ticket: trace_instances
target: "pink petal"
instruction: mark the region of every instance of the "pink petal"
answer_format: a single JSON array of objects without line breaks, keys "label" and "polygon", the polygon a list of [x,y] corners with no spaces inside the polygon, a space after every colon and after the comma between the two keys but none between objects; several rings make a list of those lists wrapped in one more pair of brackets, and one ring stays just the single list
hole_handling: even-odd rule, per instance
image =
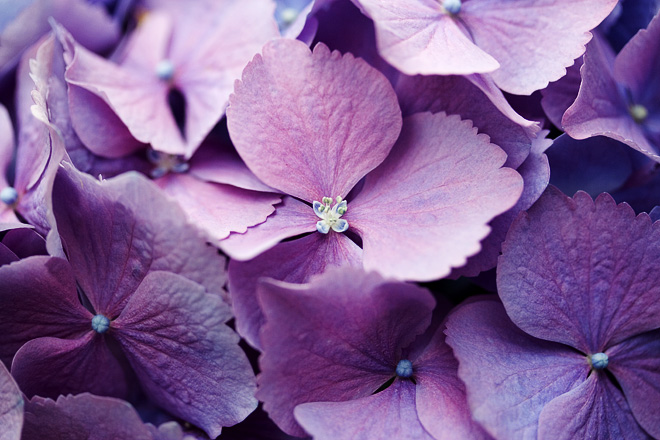
[{"label": "pink petal", "polygon": [[349,54],[342,56],[319,43],[311,54],[305,43],[283,39],[269,42],[263,49],[263,55],[257,55],[243,72],[242,82],[237,82],[227,112],[229,132],[238,152],[252,171],[267,185],[311,203],[324,197],[344,197],[361,178],[384,160],[398,136],[400,128],[400,112],[394,92],[385,77],[362,61]]},{"label": "pink petal", "polygon": [[513,170],[502,166],[507,157],[500,148],[488,142],[487,136],[477,134],[470,121],[461,121],[458,116],[424,113],[407,117],[402,135],[386,161],[366,178],[364,188],[349,205],[349,209],[345,217],[351,228],[359,233],[363,241],[365,269],[378,271],[388,276],[412,280],[433,280],[447,275],[452,268],[465,264],[466,258],[480,250],[480,240],[490,232],[487,224],[492,218],[512,207],[518,199],[522,190],[522,178]]}]

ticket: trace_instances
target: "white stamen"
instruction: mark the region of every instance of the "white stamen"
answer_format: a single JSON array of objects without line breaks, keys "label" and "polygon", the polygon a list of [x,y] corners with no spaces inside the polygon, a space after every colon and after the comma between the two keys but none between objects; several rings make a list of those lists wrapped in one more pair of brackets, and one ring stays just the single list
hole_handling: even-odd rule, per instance
[{"label": "white stamen", "polygon": [[331,206],[333,199],[329,197],[323,197],[322,199],[323,203],[316,201],[313,202],[313,209],[315,213],[321,220],[317,222],[317,231],[324,234],[328,233],[330,229],[340,233],[346,231],[349,226],[347,221],[341,218],[347,211],[347,202],[340,197],[336,198],[337,203],[333,206]]}]

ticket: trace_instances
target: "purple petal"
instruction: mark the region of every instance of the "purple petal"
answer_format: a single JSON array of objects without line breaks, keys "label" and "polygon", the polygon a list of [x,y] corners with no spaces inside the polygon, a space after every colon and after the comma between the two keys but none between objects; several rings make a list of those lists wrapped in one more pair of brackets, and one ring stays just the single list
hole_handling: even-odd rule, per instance
[{"label": "purple petal", "polygon": [[413,285],[388,281],[373,273],[365,274],[362,270],[344,268],[327,271],[303,286],[269,280],[260,283],[258,294],[267,321],[260,334],[264,352],[260,360],[261,372],[257,397],[264,402],[264,407],[274,421],[286,432],[293,435],[305,434],[293,419],[293,409],[301,403],[320,401],[340,401],[367,396],[375,391],[394,375],[402,350],[429,325],[434,301],[427,291]]},{"label": "purple petal", "polygon": [[109,344],[111,336],[107,334],[99,334],[93,331],[90,324],[89,331],[77,339],[63,339],[48,337],[34,339],[24,344],[16,354],[13,361],[11,371],[24,394],[30,398],[35,395],[54,398],[61,394],[89,392],[96,394],[117,397],[126,397],[131,386],[120,362],[112,353]]},{"label": "purple petal", "polygon": [[23,424],[23,411],[24,403],[21,392],[4,365],[0,362],[0,426],[3,428],[0,432],[0,440],[17,440],[21,439],[21,432]]},{"label": "purple petal", "polygon": [[586,193],[578,192],[572,200],[554,188],[550,188],[531,209],[516,220],[509,231],[499,262],[497,282],[499,293],[511,319],[522,329],[533,336],[570,345],[587,354],[596,353],[631,336],[660,327],[660,304],[656,299],[660,293],[660,273],[656,269],[660,254],[660,223],[653,226],[646,213],[635,217],[633,210],[626,204],[617,205],[606,192],[593,201]]},{"label": "purple petal", "polygon": [[436,439],[484,439],[489,438],[484,430],[473,421],[466,397],[465,385],[458,377],[458,363],[451,349],[445,342],[444,325],[440,325],[427,346],[418,358],[413,361],[416,384],[416,402],[417,416],[426,430]]},{"label": "purple petal", "polygon": [[644,429],[654,438],[660,438],[660,420],[657,416],[660,412],[660,331],[657,330],[633,337],[607,350],[610,360],[608,368],[616,378],[621,387],[635,418]]},{"label": "purple petal", "polygon": [[512,207],[519,198],[523,186],[521,177],[511,168],[501,168],[507,156],[500,148],[488,142],[487,136],[477,134],[470,121],[461,121],[458,116],[424,113],[407,117],[402,135],[386,161],[366,178],[364,188],[349,205],[349,209],[345,217],[353,229],[359,233],[364,243],[364,267],[394,277],[413,280],[432,280],[447,275],[451,268],[464,265],[467,257],[477,253],[480,248],[479,241],[490,232],[487,224],[492,218]]},{"label": "purple petal", "polygon": [[250,261],[242,262],[234,259],[230,261],[228,273],[229,279],[229,289],[236,318],[237,331],[254,347],[260,348],[259,330],[265,321],[256,294],[257,280],[262,277],[269,277],[278,280],[296,283],[306,283],[312,275],[323,273],[328,267],[337,266],[362,267],[361,249],[344,235],[333,233],[326,235],[315,233],[305,237],[280,244]]},{"label": "purple petal", "polygon": [[534,438],[538,425],[539,415],[543,407],[554,398],[568,391],[586,379],[589,369],[588,359],[568,347],[536,339],[522,332],[509,320],[501,304],[493,300],[482,300],[459,306],[449,317],[446,330],[447,342],[452,348],[459,363],[458,375],[465,384],[469,403],[474,419],[496,438]]},{"label": "purple petal", "polygon": [[628,404],[621,393],[603,373],[593,373],[581,385],[551,401],[542,411],[539,420],[538,438],[542,440],[546,439],[567,440],[582,438],[613,439],[619,438],[634,439],[649,439],[648,435],[640,428],[631,412]]},{"label": "purple petal", "polygon": [[276,206],[275,213],[267,218],[265,222],[248,229],[245,234],[231,234],[227,239],[220,241],[220,248],[232,258],[241,261],[251,259],[268,250],[284,239],[310,232],[316,231],[316,223],[319,219],[314,213],[312,207],[291,197],[286,196],[282,198],[282,203]]},{"label": "purple petal", "polygon": [[529,154],[532,140],[537,127],[530,128],[531,122],[524,119],[513,110],[500,91],[486,75],[470,75],[469,77],[455,76],[419,76],[413,77],[401,76],[396,84],[396,88],[404,116],[425,111],[435,113],[443,111],[449,114],[459,114],[463,119],[471,119],[480,132],[490,136],[491,142],[501,147],[508,155],[505,166],[517,168]]},{"label": "purple petal", "polygon": [[64,259],[42,256],[34,256],[0,267],[0,332],[0,358],[7,366],[11,365],[12,357],[21,346],[32,339],[47,336],[68,338],[79,337],[90,330],[92,315],[82,307],[76,293],[76,285],[68,263]]},{"label": "purple petal", "polygon": [[549,120],[557,127],[562,128],[562,119],[565,112],[574,102],[578,94],[580,86],[581,80],[580,70],[583,64],[583,58],[579,57],[575,61],[573,65],[567,68],[567,72],[565,76],[556,81],[549,84],[545,89],[541,90],[542,97],[541,104],[544,111]]},{"label": "purple petal", "polygon": [[510,93],[529,95],[534,91],[545,88],[549,82],[557,80],[566,74],[566,67],[572,65],[574,60],[584,53],[586,44],[591,38],[590,30],[594,28],[609,14],[616,4],[616,0],[583,0],[579,1],[567,0],[520,0],[512,2],[507,0],[483,0],[465,2],[460,13],[476,44],[499,62],[501,67],[491,74],[496,83],[501,89]]},{"label": "purple petal", "polygon": [[440,5],[432,1],[401,0],[397,2],[384,2],[376,0],[358,0],[375,23],[378,47],[381,56],[398,69],[409,75],[422,74],[426,75],[435,74],[465,74],[491,72],[499,67],[499,63],[491,56],[473,43],[462,25],[451,16],[442,12]]},{"label": "purple petal", "polygon": [[56,401],[35,396],[25,404],[25,424],[23,430],[23,440],[38,440],[46,438],[55,439],[80,440],[121,439],[142,440],[154,440],[149,427],[142,422],[139,415],[129,403],[115,398],[95,396],[87,393],[77,395],[59,396]]},{"label": "purple petal", "polygon": [[344,197],[361,178],[384,160],[398,136],[401,124],[400,112],[395,95],[387,79],[360,59],[330,51],[324,44],[318,44],[312,54],[304,43],[294,40],[273,40],[265,46],[262,55],[257,55],[243,72],[242,82],[237,82],[227,112],[229,132],[238,152],[252,171],[267,185],[311,203],[324,197]]},{"label": "purple petal", "polygon": [[206,246],[199,232],[185,221],[185,216],[176,203],[167,199],[157,187],[140,175],[131,173],[101,182],[65,166],[58,174],[53,191],[53,204],[59,232],[66,246],[73,271],[78,282],[97,312],[102,313],[112,319],[118,316],[123,306],[149,271],[164,270],[182,275],[205,286],[209,292],[221,293],[224,282],[224,259],[213,248]]},{"label": "purple petal", "polygon": [[606,42],[596,38],[589,45],[584,57],[584,63],[581,69],[582,81],[576,101],[565,113],[562,122],[564,130],[572,137],[578,139],[585,139],[589,137],[600,135],[606,136],[622,142],[650,157],[656,161],[660,161],[657,147],[651,144],[647,139],[642,125],[635,122],[629,112],[629,103],[624,99],[623,92],[615,81],[613,69],[614,55]]},{"label": "purple petal", "polygon": [[305,430],[317,440],[377,440],[389,438],[394,438],[404,440],[435,440],[440,438],[431,435],[420,422],[415,406],[416,400],[415,392],[416,386],[410,381],[396,380],[391,386],[377,394],[350,401],[336,402],[305,403],[297,406],[295,412],[296,419]]},{"label": "purple petal", "polygon": [[238,423],[257,407],[257,403],[253,396],[255,389],[254,375],[246,356],[238,346],[239,336],[224,323],[231,318],[231,310],[219,297],[206,293],[203,287],[178,275],[166,272],[152,272],[145,278],[130,299],[121,315],[111,326],[116,329],[116,336],[136,373],[145,392],[155,403],[171,413],[202,428],[213,438],[219,435],[222,427]]},{"label": "purple petal", "polygon": [[205,230],[208,236],[214,241],[219,241],[227,237],[231,232],[245,233],[248,228],[266,221],[267,217],[275,211],[274,205],[281,201],[281,196],[275,194],[241,189],[233,186],[202,181],[195,177],[185,174],[170,174],[154,182],[167,194],[176,200],[186,213],[190,222]]}]

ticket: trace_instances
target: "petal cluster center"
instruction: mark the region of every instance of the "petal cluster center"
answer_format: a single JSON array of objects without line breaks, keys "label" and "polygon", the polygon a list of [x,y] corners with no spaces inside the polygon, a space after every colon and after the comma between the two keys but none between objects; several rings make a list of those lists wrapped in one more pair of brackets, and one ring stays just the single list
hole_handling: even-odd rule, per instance
[{"label": "petal cluster center", "polygon": [[315,213],[321,220],[317,222],[317,231],[326,234],[332,229],[336,232],[345,232],[349,227],[348,223],[345,219],[341,219],[342,215],[346,213],[347,209],[347,202],[338,196],[334,205],[332,205],[333,199],[330,197],[323,197],[322,202],[314,201],[313,204],[313,209]]}]

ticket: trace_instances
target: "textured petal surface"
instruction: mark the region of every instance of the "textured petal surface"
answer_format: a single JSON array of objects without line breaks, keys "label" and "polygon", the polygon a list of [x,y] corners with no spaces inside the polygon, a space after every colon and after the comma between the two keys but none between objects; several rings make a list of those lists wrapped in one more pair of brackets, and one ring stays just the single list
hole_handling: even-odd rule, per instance
[{"label": "textured petal surface", "polygon": [[363,61],[348,54],[343,56],[338,52],[331,52],[324,44],[318,44],[312,53],[303,42],[282,39],[273,41],[265,46],[262,55],[257,55],[243,72],[242,82],[237,82],[227,112],[229,132],[238,152],[252,171],[267,185],[311,203],[324,197],[344,197],[361,178],[384,160],[398,136],[401,124],[401,117],[395,94],[386,78]]},{"label": "textured petal surface", "polygon": [[565,346],[536,339],[522,332],[509,320],[501,304],[493,300],[484,300],[466,304],[458,308],[450,315],[447,325],[447,343],[452,347],[459,364],[458,375],[466,385],[468,401],[474,418],[494,437],[503,439],[526,438],[535,438],[538,427],[539,415],[543,407],[554,398],[565,393],[586,379],[589,370],[588,359]]},{"label": "textured petal surface", "polygon": [[277,205],[275,213],[267,218],[265,222],[248,229],[244,234],[231,234],[227,239],[220,241],[220,248],[232,258],[241,261],[251,259],[273,247],[281,240],[305,233],[316,231],[316,223],[318,219],[311,206],[291,197],[286,196],[282,198],[282,203]]},{"label": "textured petal surface", "polygon": [[42,256],[34,256],[0,267],[0,360],[10,367],[13,356],[21,346],[32,339],[46,336],[65,337],[78,337],[91,329],[91,314],[82,307],[76,293],[76,285],[68,263],[64,259]]},{"label": "textured petal surface", "polygon": [[607,352],[610,357],[608,368],[615,376],[622,389],[635,418],[645,430],[655,438],[660,438],[660,421],[657,416],[660,412],[660,331],[656,330],[633,337],[611,348]]},{"label": "textured petal surface", "polygon": [[415,385],[410,381],[396,380],[391,386],[381,392],[374,395],[343,402],[331,402],[309,403],[298,405],[295,409],[296,420],[300,423],[303,428],[317,440],[378,440],[388,438],[394,438],[404,440],[433,440],[437,439],[424,429],[415,410]]},{"label": "textured petal surface", "polygon": [[232,232],[244,233],[249,227],[265,222],[268,216],[275,211],[274,205],[281,201],[281,195],[247,190],[229,185],[206,182],[188,174],[170,174],[154,182],[167,194],[176,200],[186,213],[189,221],[204,230],[212,241],[216,242],[225,238]]},{"label": "textured petal surface", "polygon": [[90,329],[86,334],[77,339],[63,339],[48,337],[34,339],[27,343],[17,352],[12,365],[11,371],[24,394],[30,398],[35,395],[54,398],[61,394],[89,392],[94,394],[125,398],[128,393],[129,383],[120,363],[108,346],[110,336],[97,334]]},{"label": "textured petal surface", "polygon": [[327,271],[304,286],[273,281],[265,281],[259,285],[259,297],[266,319],[261,335],[263,350],[257,397],[264,402],[264,407],[271,417],[285,432],[295,435],[305,434],[293,419],[293,409],[300,403],[320,401],[342,401],[368,396],[394,375],[401,350],[429,325],[434,301],[427,291],[413,285],[387,281],[376,274],[346,268]]},{"label": "textured petal surface", "polygon": [[458,114],[464,119],[470,119],[480,132],[489,135],[491,142],[501,147],[508,155],[505,165],[512,168],[519,167],[529,154],[536,127],[529,127],[532,123],[519,116],[508,103],[501,92],[486,75],[471,75],[470,77],[454,76],[401,76],[397,82],[396,89],[404,116],[426,111],[434,113],[443,111],[449,114]]},{"label": "textured petal surface", "polygon": [[21,430],[24,418],[23,413],[24,402],[20,390],[5,367],[0,362],[0,425],[2,429],[0,432],[0,440],[17,440],[21,439]]},{"label": "textured petal surface", "polygon": [[539,440],[570,440],[580,438],[611,439],[651,439],[648,435],[640,428],[631,412],[628,404],[621,393],[604,374],[592,373],[586,381],[579,386],[549,403],[543,410],[539,419],[539,427],[538,436]]},{"label": "textured petal surface", "polygon": [[631,103],[626,100],[622,86],[615,81],[613,69],[614,57],[612,51],[605,42],[596,38],[588,47],[584,57],[584,63],[581,69],[582,80],[579,92],[575,102],[565,113],[562,122],[564,130],[572,137],[579,139],[600,135],[606,136],[622,142],[650,157],[656,161],[660,161],[659,151],[657,146],[652,145],[647,138],[643,126],[635,122],[629,113],[628,107]]},{"label": "textured petal surface", "polygon": [[469,121],[461,121],[458,116],[424,113],[406,118],[404,129],[400,138],[386,161],[366,178],[364,188],[349,205],[349,209],[344,217],[364,241],[364,269],[378,271],[388,276],[412,280],[432,280],[447,275],[451,268],[463,265],[467,257],[477,253],[480,248],[479,241],[490,232],[487,224],[492,218],[512,207],[520,196],[523,185],[522,178],[512,169],[502,167],[507,155],[498,147],[488,142],[488,137],[476,134],[476,130]]},{"label": "textured petal surface", "polygon": [[483,429],[474,422],[467,402],[465,386],[458,376],[458,363],[451,349],[445,342],[444,325],[440,325],[424,350],[417,359],[413,360],[414,374],[416,385],[416,402],[417,415],[423,426],[436,440],[467,439],[484,439],[489,438]]},{"label": "textured petal surface", "polygon": [[454,18],[442,12],[440,4],[432,0],[402,0],[395,2],[387,2],[376,0],[358,0],[375,23],[378,47],[381,54],[386,60],[403,72],[410,75],[419,74],[468,74],[478,72],[491,72],[499,67],[499,63],[491,56],[475,45],[471,40],[463,24]]},{"label": "textured petal surface", "polygon": [[533,336],[570,345],[587,354],[601,352],[608,346],[640,333],[660,327],[660,274],[657,269],[657,262],[660,257],[660,222],[653,225],[646,214],[635,215],[632,209],[626,204],[617,205],[606,192],[593,201],[586,193],[578,192],[572,200],[554,188],[550,188],[525,215],[521,215],[511,227],[499,261],[497,282],[499,293],[511,319],[522,329]]},{"label": "textured petal surface", "polygon": [[154,438],[147,426],[143,424],[138,414],[130,404],[124,401],[113,398],[96,396],[86,393],[77,395],[59,396],[56,401],[35,397],[25,404],[25,423],[22,440],[38,440],[46,438],[57,440],[98,440],[117,439],[150,440]]},{"label": "textured petal surface", "polygon": [[176,273],[204,285],[209,292],[221,293],[224,282],[224,259],[213,248],[205,246],[200,234],[194,227],[186,223],[184,214],[175,202],[166,199],[157,187],[138,174],[131,173],[101,182],[67,167],[60,170],[54,185],[53,196],[54,209],[60,235],[65,243],[75,277],[97,312],[102,312],[112,319],[117,317],[125,303],[147,273],[153,270],[164,270]]},{"label": "textured petal surface", "polygon": [[216,296],[207,294],[201,286],[178,275],[166,272],[153,272],[144,279],[113,326],[116,330],[116,336],[135,371],[146,394],[158,405],[173,414],[202,428],[213,438],[219,435],[222,427],[238,423],[256,408],[254,375],[246,356],[238,346],[239,336],[224,323],[232,317],[229,307]]},{"label": "textured petal surface", "polygon": [[280,244],[250,261],[243,262],[235,260],[230,261],[228,273],[229,281],[229,289],[236,318],[237,331],[252,345],[260,349],[259,331],[265,320],[256,296],[257,282],[260,277],[268,277],[293,283],[305,283],[313,275],[323,273],[328,267],[341,266],[362,267],[361,249],[344,235],[332,232],[327,235],[315,233],[305,237]]},{"label": "textured petal surface", "polygon": [[511,93],[529,95],[534,91],[546,87],[549,81],[555,81],[566,73],[566,67],[572,65],[574,60],[584,53],[586,44],[591,38],[589,31],[597,26],[610,12],[616,4],[616,0],[481,0],[465,2],[459,15],[465,22],[476,44],[500,63],[500,68],[492,73],[493,79],[500,88]]}]

